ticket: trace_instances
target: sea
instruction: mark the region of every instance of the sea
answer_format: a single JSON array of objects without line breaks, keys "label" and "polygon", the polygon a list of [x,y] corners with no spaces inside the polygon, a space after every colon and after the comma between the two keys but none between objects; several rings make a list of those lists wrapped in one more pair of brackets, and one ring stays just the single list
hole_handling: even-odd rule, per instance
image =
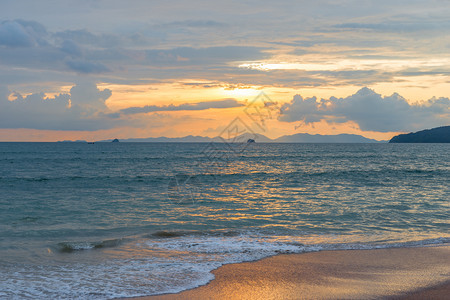
[{"label": "sea", "polygon": [[0,143],[0,299],[108,299],[178,292],[206,284],[214,278],[211,271],[225,264],[256,260],[278,254],[338,250],[450,245],[450,144],[324,144],[200,143],[92,143]]}]

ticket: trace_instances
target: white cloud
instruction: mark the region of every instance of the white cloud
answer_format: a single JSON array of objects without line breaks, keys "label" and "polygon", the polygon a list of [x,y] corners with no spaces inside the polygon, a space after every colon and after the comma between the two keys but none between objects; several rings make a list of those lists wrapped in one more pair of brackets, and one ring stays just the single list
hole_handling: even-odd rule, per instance
[{"label": "white cloud", "polygon": [[[4,87],[0,89],[0,128],[26,128],[56,130],[94,130],[111,128],[123,124],[122,120],[108,116],[109,112],[104,102],[111,96],[111,91],[107,89],[103,90],[99,90],[94,83],[81,83],[72,87],[69,93],[63,93],[53,96],[48,96],[44,93],[35,93],[24,96],[19,93],[9,91]],[[15,99],[14,101],[9,101],[8,97]]]},{"label": "white cloud", "polygon": [[[244,105],[233,99],[226,99],[177,105],[132,107],[118,112],[110,111],[104,102],[111,97],[112,91],[108,89],[101,90],[93,83],[89,81],[83,81],[72,87],[69,92],[51,96],[41,92],[27,95],[9,91],[5,86],[0,86],[0,128],[27,128],[47,130],[79,130],[92,131],[123,126],[144,128],[148,126],[150,120],[165,118],[165,126],[187,121],[186,117],[176,122],[172,116],[165,114],[158,114],[157,112],[206,110],[212,108],[220,109],[227,108],[240,107]],[[149,112],[155,112],[152,116],[141,114]],[[153,123],[153,128],[157,126]]]},{"label": "white cloud", "polygon": [[323,120],[333,123],[352,121],[356,122],[363,131],[377,131],[381,132],[408,131],[449,124],[450,122],[450,99],[446,98],[433,98],[420,104],[410,104],[402,97],[396,93],[390,96],[382,96],[367,88],[362,88],[356,94],[343,98],[332,97],[329,99],[322,99],[318,100],[314,97],[305,99],[298,95],[294,96],[291,102],[282,106],[279,120],[285,122],[292,122],[301,121],[307,123],[317,122]]}]

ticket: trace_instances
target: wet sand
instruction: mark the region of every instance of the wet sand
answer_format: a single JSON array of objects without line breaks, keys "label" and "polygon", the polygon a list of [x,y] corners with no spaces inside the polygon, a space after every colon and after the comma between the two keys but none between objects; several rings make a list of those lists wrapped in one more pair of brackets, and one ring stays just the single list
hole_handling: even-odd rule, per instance
[{"label": "wet sand", "polygon": [[438,285],[423,289],[410,292],[398,297],[394,297],[393,300],[412,300],[435,299],[450,299],[450,281],[448,281],[443,284]]},{"label": "wet sand", "polygon": [[382,298],[389,299],[450,299],[450,246],[438,247],[401,248],[366,250],[325,251],[321,252],[298,254],[285,254],[267,258],[253,262],[225,265],[214,271],[215,279],[206,285],[176,294],[169,294],[144,297],[138,299],[376,299]]}]

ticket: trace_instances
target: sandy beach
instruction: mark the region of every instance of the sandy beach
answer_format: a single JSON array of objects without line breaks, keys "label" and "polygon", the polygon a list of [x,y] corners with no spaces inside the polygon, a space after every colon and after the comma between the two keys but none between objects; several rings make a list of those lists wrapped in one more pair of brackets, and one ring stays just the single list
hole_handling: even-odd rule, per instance
[{"label": "sandy beach", "polygon": [[214,271],[215,279],[206,285],[176,294],[170,294],[145,297],[139,299],[380,299],[450,299],[450,246],[441,246],[439,247],[404,248],[365,250],[328,251],[299,254],[283,254],[253,262],[225,265]]}]

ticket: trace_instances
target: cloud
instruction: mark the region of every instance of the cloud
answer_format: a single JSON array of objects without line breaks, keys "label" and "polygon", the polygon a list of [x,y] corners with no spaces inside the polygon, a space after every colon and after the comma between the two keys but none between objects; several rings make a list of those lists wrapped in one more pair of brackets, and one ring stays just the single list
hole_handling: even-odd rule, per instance
[{"label": "cloud", "polygon": [[91,62],[83,60],[70,60],[66,62],[66,63],[69,68],[77,72],[87,74],[93,73],[94,74],[109,72],[111,71],[109,68],[104,65],[100,63],[95,62]]},{"label": "cloud", "polygon": [[[123,120],[107,116],[108,110],[104,102],[111,96],[111,91],[107,89],[103,90],[99,90],[94,83],[80,83],[71,88],[70,93],[63,93],[50,97],[43,93],[35,93],[25,96],[16,92],[11,93],[4,87],[0,89],[0,128],[28,128],[48,130],[95,130],[111,128],[123,124]],[[8,96],[14,99],[13,101],[8,101]]]},{"label": "cloud", "polygon": [[107,109],[105,102],[112,94],[112,91],[108,89],[100,90],[97,87],[95,83],[89,82],[85,82],[83,83],[79,83],[71,88],[70,93],[71,97],[72,105],[78,105],[84,108],[89,108],[95,111],[103,111]]},{"label": "cloud", "polygon": [[172,27],[185,27],[204,28],[216,28],[225,27],[228,25],[225,23],[219,22],[212,20],[185,20],[183,21],[178,21],[167,23],[160,26],[165,27],[165,26]]},{"label": "cloud", "polygon": [[[0,24],[0,64],[8,66],[25,68],[23,77],[26,78],[26,74],[31,70],[43,70],[47,71],[52,70],[60,72],[74,71],[79,74],[97,74],[111,72],[111,69],[101,61],[108,57],[107,52],[99,56],[92,55],[99,50],[92,50],[89,46],[84,46],[73,39],[61,39],[54,34],[49,34],[44,26],[36,22],[19,20],[14,21],[5,21]],[[79,34],[66,35],[83,40],[80,36],[85,36],[87,41],[94,42],[97,40],[95,35],[83,31]]]},{"label": "cloud", "polygon": [[146,59],[150,64],[159,65],[170,65],[174,64],[187,65],[203,65],[212,64],[217,65],[233,61],[241,61],[267,58],[269,55],[263,52],[265,48],[249,46],[222,46],[218,47],[206,47],[202,48],[182,47],[172,49],[156,50],[151,49],[146,51]]},{"label": "cloud", "polygon": [[34,44],[34,40],[20,24],[16,22],[7,21],[0,24],[0,45],[11,47],[29,47]]},{"label": "cloud", "polygon": [[240,107],[245,105],[241,103],[234,99],[222,99],[224,100],[210,101],[194,103],[187,103],[179,105],[173,105],[173,104],[165,106],[152,106],[136,107],[132,107],[121,110],[121,113],[126,114],[133,114],[154,112],[171,111],[182,111],[205,110],[214,108],[218,109]]},{"label": "cloud", "polygon": [[113,48],[126,43],[131,41],[130,40],[120,36],[112,34],[95,34],[85,29],[80,30],[67,30],[53,33],[53,35],[56,39],[65,40],[70,40],[78,44],[86,46],[94,46],[104,48]]},{"label": "cloud", "polygon": [[0,46],[15,47],[31,47],[37,44],[42,45],[46,44],[44,37],[47,33],[46,29],[40,24],[36,22],[30,21],[16,20],[12,21],[4,21],[0,23]]},{"label": "cloud", "polygon": [[330,123],[338,123],[350,121],[356,122],[363,131],[377,131],[381,132],[408,131],[436,126],[445,125],[450,123],[450,98],[433,98],[420,104],[409,104],[403,97],[396,93],[390,96],[382,96],[367,88],[362,88],[356,94],[343,98],[332,97],[329,99],[321,99],[319,100],[315,97],[305,99],[299,95],[294,96],[291,102],[284,105],[281,108],[279,120],[285,122],[292,122],[301,121],[307,123],[311,123],[324,120]]},{"label": "cloud", "polygon": [[320,121],[324,116],[324,111],[326,108],[323,103],[317,102],[317,98],[313,97],[304,99],[301,95],[295,95],[292,101],[288,104],[283,105],[281,109],[281,114],[280,121],[288,122],[303,121],[306,123],[311,123]]},{"label": "cloud", "polygon": [[98,37],[87,30],[83,29],[84,30],[67,30],[55,33],[54,34],[55,37],[65,40],[71,40],[78,43],[95,45],[98,43],[99,39]]},{"label": "cloud", "polygon": [[1,103],[8,100],[8,97],[11,93],[6,86],[2,85],[0,85],[0,103]]},{"label": "cloud", "polygon": [[365,23],[359,23],[355,22],[351,23],[344,23],[336,25],[335,24],[335,28],[355,30],[356,29],[376,31],[385,32],[412,32],[421,31],[444,30],[450,28],[450,23],[447,19],[439,20],[421,19],[419,18],[414,20],[384,20],[383,22]]},{"label": "cloud", "polygon": [[[165,43],[163,47],[154,45],[168,34],[198,37],[200,35],[191,32],[175,33],[165,27],[199,28],[200,32],[204,28],[229,28],[218,21],[192,19],[184,21],[165,22],[166,26],[143,26],[135,31],[117,30],[112,33],[96,33],[88,29],[76,30],[48,31],[42,24],[32,21],[13,20],[5,21],[0,24],[0,66],[5,67],[0,70],[0,77],[9,77],[12,69],[17,73],[16,79],[22,78],[22,84],[29,83],[35,85],[53,80],[47,78],[55,76],[51,72],[59,72],[59,78],[64,77],[66,82],[76,82],[79,75],[102,75],[102,82],[111,82],[126,81],[130,83],[140,82],[144,78],[173,79],[189,76],[202,78],[230,76],[219,68],[227,68],[226,72],[241,73],[238,68],[229,66],[231,62],[268,58],[270,54],[265,52],[271,48],[258,46],[237,44],[228,42],[223,46],[211,46],[211,43],[197,43],[192,41],[188,43]],[[31,76],[34,71],[38,71],[40,76]]]},{"label": "cloud", "polygon": [[81,47],[76,43],[72,40],[64,40],[62,44],[60,50],[70,55],[75,57],[79,57],[82,56],[83,52]]}]

